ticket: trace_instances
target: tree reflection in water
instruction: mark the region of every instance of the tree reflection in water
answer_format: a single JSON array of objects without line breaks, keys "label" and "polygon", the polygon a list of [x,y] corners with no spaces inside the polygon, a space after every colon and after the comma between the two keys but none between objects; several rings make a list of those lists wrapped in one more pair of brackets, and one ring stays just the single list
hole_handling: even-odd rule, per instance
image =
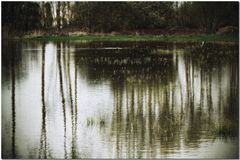
[{"label": "tree reflection in water", "polygon": [[[10,84],[11,88],[10,94],[5,88],[2,95],[11,95],[9,100],[3,100],[5,105],[3,112],[8,114],[6,106],[10,106],[10,118],[11,124],[9,138],[8,137],[9,129],[3,130],[4,142],[3,152],[4,157],[43,158],[96,158],[100,157],[105,158],[111,157],[116,158],[152,158],[181,156],[190,157],[205,142],[211,142],[215,140],[233,140],[238,139],[238,121],[239,89],[238,78],[239,74],[238,61],[238,46],[232,46],[207,43],[202,46],[195,44],[181,44],[152,42],[126,43],[80,43],[59,42],[49,45],[56,50],[48,51],[45,43],[39,43],[41,50],[36,54],[31,50],[27,53],[10,45],[7,49],[11,54],[3,53],[3,79],[3,86],[5,87]],[[39,136],[29,128],[24,128],[21,112],[17,109],[27,106],[23,112],[28,112],[32,104],[28,100],[29,96],[17,94],[20,89],[33,94],[32,98],[40,99],[39,121]],[[39,77],[39,83],[23,85],[25,81],[31,83],[31,75],[36,72]],[[37,142],[28,142],[22,141],[22,133],[24,133]],[[30,146],[30,151],[25,151],[19,147],[21,141],[24,146]],[[9,121],[6,117],[2,123],[6,125]],[[235,153],[225,157],[238,157]],[[28,62],[33,65],[26,65],[22,62]],[[32,123],[37,124],[36,117]],[[216,153],[221,151],[214,147]],[[30,48],[37,48],[33,44]],[[30,131],[29,135],[24,132]],[[100,96],[100,101],[96,95]],[[101,150],[99,154],[96,150]],[[202,150],[200,154],[205,154]],[[47,70],[49,66],[51,71]]]},{"label": "tree reflection in water", "polygon": [[[112,90],[114,97],[114,111],[112,117],[111,131],[110,134],[116,148],[116,157],[142,158],[147,148],[148,151],[146,157],[154,157],[159,153],[163,154],[174,153],[181,149],[181,144],[184,143],[187,147],[196,148],[200,145],[202,139],[218,136],[238,136],[237,127],[238,115],[232,113],[220,112],[222,104],[229,111],[236,111],[238,104],[237,80],[237,59],[231,58],[236,56],[234,52],[226,56],[230,57],[229,62],[224,58],[228,53],[224,52],[219,55],[218,52],[222,52],[222,48],[218,49],[210,47],[213,45],[207,45],[202,48],[192,48],[186,51],[191,52],[183,55],[175,53],[178,61],[175,68],[173,68],[173,55],[165,54],[156,55],[150,53],[155,50],[147,49],[138,52],[133,50],[128,51],[128,56],[122,52],[115,55],[109,53],[94,52],[82,53],[79,58],[80,64],[87,65],[87,72],[81,74],[88,74],[90,80],[104,78],[112,80]],[[231,82],[230,96],[224,104],[221,98],[222,91],[221,87],[222,71],[226,64],[231,66]],[[186,74],[179,73],[180,76],[185,76],[185,81],[180,81],[177,75],[179,71],[177,65],[183,65]],[[212,77],[218,72],[218,91],[213,85],[216,80]],[[213,93],[219,95],[216,104],[213,101]],[[216,121],[217,117],[223,120]],[[139,64],[139,56],[141,59],[141,64]],[[183,59],[181,63],[179,59]],[[214,112],[218,112],[217,116]]]}]

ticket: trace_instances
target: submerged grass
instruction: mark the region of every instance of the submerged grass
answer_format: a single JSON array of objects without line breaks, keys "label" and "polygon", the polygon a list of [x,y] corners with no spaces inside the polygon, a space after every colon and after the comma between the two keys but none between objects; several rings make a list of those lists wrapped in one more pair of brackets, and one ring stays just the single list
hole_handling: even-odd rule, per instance
[{"label": "submerged grass", "polygon": [[94,119],[90,117],[88,118],[87,118],[86,122],[87,120],[87,125],[88,127],[93,126],[94,122]]},{"label": "submerged grass", "polygon": [[238,42],[239,40],[239,36],[237,35],[216,35],[212,34],[208,35],[206,34],[203,34],[199,35],[81,35],[61,36],[40,36],[28,38],[25,39],[39,40],[48,41],[59,41],[72,40],[76,40],[84,42],[99,41],[162,41],[167,42],[165,41],[174,42],[190,42],[209,41],[207,42],[216,41],[223,41]]},{"label": "submerged grass", "polygon": [[107,116],[105,115],[101,115],[101,116],[97,118],[95,117],[89,117],[86,119],[86,123],[87,127],[91,127],[95,125],[99,125],[100,127],[104,127],[106,125],[107,121]]},{"label": "submerged grass", "polygon": [[223,137],[234,137],[238,136],[238,126],[237,122],[236,124],[228,120],[225,120],[221,125],[217,125],[212,128],[212,133],[215,135]]}]

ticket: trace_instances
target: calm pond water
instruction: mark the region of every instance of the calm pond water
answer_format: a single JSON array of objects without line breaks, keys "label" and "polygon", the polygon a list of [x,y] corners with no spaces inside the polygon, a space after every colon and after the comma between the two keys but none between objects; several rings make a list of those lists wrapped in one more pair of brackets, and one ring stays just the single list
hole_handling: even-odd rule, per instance
[{"label": "calm pond water", "polygon": [[95,43],[65,42],[6,41],[2,41],[2,158],[9,158],[156,158],[237,158],[239,146],[238,126],[239,114],[239,56],[238,45],[204,43],[193,43],[127,42],[99,42]]}]

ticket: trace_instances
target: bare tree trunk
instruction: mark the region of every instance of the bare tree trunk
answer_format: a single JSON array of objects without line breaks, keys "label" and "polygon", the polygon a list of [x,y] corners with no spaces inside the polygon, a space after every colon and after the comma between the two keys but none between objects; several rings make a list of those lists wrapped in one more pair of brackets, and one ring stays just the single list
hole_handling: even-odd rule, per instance
[{"label": "bare tree trunk", "polygon": [[58,32],[61,28],[61,23],[60,10],[61,5],[60,2],[57,2],[57,7],[56,12],[57,16],[56,17],[57,22],[57,26]]}]

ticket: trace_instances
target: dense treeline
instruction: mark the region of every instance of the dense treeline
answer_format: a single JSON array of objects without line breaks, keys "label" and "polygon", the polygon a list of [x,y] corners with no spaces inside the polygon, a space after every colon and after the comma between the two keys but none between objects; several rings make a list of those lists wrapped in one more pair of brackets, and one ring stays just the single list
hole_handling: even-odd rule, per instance
[{"label": "dense treeline", "polygon": [[206,32],[215,32],[218,28],[226,26],[234,26],[238,27],[239,19],[239,6],[238,2],[2,2],[2,25],[8,28],[21,31],[28,31],[37,29],[46,30],[53,28],[60,30],[63,28],[75,27],[82,31],[93,32],[106,32],[130,30],[147,30],[176,28],[194,28]]},{"label": "dense treeline", "polygon": [[41,23],[41,9],[39,5],[39,4],[32,2],[3,2],[2,5],[2,26],[6,26],[12,29],[20,30],[22,31],[26,31],[39,28],[42,26]]},{"label": "dense treeline", "polygon": [[149,2],[125,2],[127,3],[119,2],[109,2],[89,3],[86,2],[82,3],[77,3],[74,7],[74,12],[75,14],[73,24],[87,29],[91,31],[108,31],[106,32],[120,30],[150,29],[161,28],[169,26],[174,17],[174,12],[172,3],[166,3],[160,2],[162,3],[156,2],[157,3]]}]

